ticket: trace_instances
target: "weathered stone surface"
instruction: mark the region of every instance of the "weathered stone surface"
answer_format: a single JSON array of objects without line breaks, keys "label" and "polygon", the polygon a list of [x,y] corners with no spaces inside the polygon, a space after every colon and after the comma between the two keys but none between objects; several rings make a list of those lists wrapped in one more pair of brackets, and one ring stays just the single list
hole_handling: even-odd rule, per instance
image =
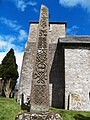
[{"label": "weathered stone surface", "polygon": [[48,113],[50,112],[44,113],[27,113],[23,112],[25,113],[21,113],[16,116],[15,120],[62,120],[61,116],[57,113]]},{"label": "weathered stone surface", "polygon": [[32,74],[33,72],[34,59],[35,57],[36,43],[34,42],[27,42],[26,47],[24,53],[22,67],[21,73],[21,77],[20,80],[21,78],[19,85],[18,97],[18,101],[20,101],[20,99],[23,92],[24,95],[24,99],[26,102],[27,97],[30,96],[31,90]]},{"label": "weathered stone surface", "polygon": [[90,110],[90,100],[89,96],[90,84],[90,51],[87,47],[87,49],[83,47],[82,49],[78,49],[79,47],[79,45],[77,49],[65,49],[65,93],[66,97],[65,95],[66,104],[65,102],[66,108],[67,110],[68,102],[68,95],[71,94],[71,106],[70,104],[71,108],[70,109],[86,110]]},{"label": "weathered stone surface", "polygon": [[48,28],[49,30],[48,25],[48,9],[44,6],[42,4],[41,8],[40,17],[38,29],[38,34],[37,38],[36,49],[35,62],[33,72],[32,84],[31,91],[31,111],[48,111],[49,109],[49,68],[48,63],[49,65],[48,58],[48,53],[49,49],[48,40]]}]

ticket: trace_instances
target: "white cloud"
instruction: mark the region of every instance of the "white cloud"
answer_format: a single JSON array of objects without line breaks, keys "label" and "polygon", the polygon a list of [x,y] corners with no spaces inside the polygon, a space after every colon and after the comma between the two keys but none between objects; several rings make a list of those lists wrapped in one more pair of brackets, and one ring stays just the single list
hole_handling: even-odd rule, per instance
[{"label": "white cloud", "polygon": [[18,22],[14,20],[12,20],[6,19],[5,17],[1,17],[0,20],[0,22],[6,25],[10,28],[16,31],[20,29],[22,27],[16,23]]},{"label": "white cloud", "polygon": [[13,43],[12,39],[15,40],[16,40],[16,38],[10,35],[6,36],[8,35],[0,35],[0,51],[5,51],[6,52],[10,50],[10,48],[12,48],[17,51],[22,51],[22,47],[14,44]]},{"label": "white cloud", "polygon": [[0,55],[0,65],[1,63],[1,62],[5,56],[6,54],[6,52],[1,52]]},{"label": "white cloud", "polygon": [[[23,52],[19,52],[15,51],[16,60],[17,66],[18,64],[18,69],[19,75],[18,82],[19,82],[21,71],[22,66],[23,56],[24,53]],[[18,84],[18,83],[17,82],[17,84]]]},{"label": "white cloud", "polygon": [[88,12],[90,12],[90,0],[59,0],[59,3],[64,6],[67,7],[73,7],[79,5],[83,8],[86,9],[87,9]]},{"label": "white cloud", "polygon": [[23,12],[24,12],[26,8],[29,4],[31,6],[36,6],[37,4],[37,2],[32,2],[34,1],[27,2],[24,0],[8,0],[15,4],[16,7]]},{"label": "white cloud", "polygon": [[16,7],[22,11],[24,11],[26,7],[26,3],[22,0],[15,0],[15,3]]},{"label": "white cloud", "polygon": [[77,5],[78,3],[79,5],[80,0],[59,0],[59,3],[65,6],[67,6],[72,7]]},{"label": "white cloud", "polygon": [[31,1],[27,3],[27,5],[36,6],[38,4],[35,2],[31,2]]},{"label": "white cloud", "polygon": [[66,32],[68,33],[66,34],[72,35],[76,35],[78,32],[79,27],[75,25],[70,28],[67,28]]},{"label": "white cloud", "polygon": [[25,30],[21,29],[19,32],[18,39],[20,41],[22,41],[26,39],[27,38],[27,34]]},{"label": "white cloud", "polygon": [[16,35],[17,36],[11,35],[9,35],[5,36],[7,35],[1,36],[0,37],[2,37],[7,40],[12,42],[17,39],[16,38],[18,39],[16,40],[23,41],[27,38],[27,33],[23,28],[22,30],[23,27],[19,25],[18,25],[16,20],[11,20],[4,18],[6,17],[1,17],[0,20],[0,22],[4,24],[13,30]]},{"label": "white cloud", "polygon": [[16,38],[15,36],[11,35],[0,35],[0,41],[7,41],[7,39],[9,43],[13,42]]}]

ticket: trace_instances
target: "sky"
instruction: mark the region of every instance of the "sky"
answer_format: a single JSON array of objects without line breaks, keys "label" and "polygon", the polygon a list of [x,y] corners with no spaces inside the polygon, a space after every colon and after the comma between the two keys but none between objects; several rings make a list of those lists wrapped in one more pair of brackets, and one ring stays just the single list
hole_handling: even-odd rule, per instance
[{"label": "sky", "polygon": [[39,20],[39,16],[41,4],[42,4],[48,7],[50,16],[49,21],[55,21],[60,22],[58,21],[63,21],[67,22],[67,27],[66,31],[67,35],[90,35],[90,29],[89,31],[90,25],[90,0],[0,0],[0,63],[8,51],[12,48],[14,49],[16,58],[16,61],[18,65],[18,68],[19,74],[21,69],[23,56],[25,43],[27,42],[28,35],[29,29],[29,22],[32,21],[37,21]]}]

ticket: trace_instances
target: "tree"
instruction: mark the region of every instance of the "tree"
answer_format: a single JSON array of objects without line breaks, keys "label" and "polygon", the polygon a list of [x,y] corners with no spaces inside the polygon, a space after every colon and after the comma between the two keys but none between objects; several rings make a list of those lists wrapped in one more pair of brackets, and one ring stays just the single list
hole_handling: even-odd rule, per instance
[{"label": "tree", "polygon": [[18,73],[18,69],[17,71],[18,67],[16,63],[16,59],[14,54],[14,50],[11,48],[10,50],[6,55],[2,61],[1,65],[0,66],[0,76],[4,81],[4,83],[3,90],[7,98],[8,97],[9,97],[11,93],[14,89],[17,81],[18,76],[19,77]]}]

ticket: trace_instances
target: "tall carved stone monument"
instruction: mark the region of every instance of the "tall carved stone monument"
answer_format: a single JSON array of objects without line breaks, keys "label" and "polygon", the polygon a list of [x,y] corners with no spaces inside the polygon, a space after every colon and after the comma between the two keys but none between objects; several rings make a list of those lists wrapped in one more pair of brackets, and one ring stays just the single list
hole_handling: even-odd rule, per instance
[{"label": "tall carved stone monument", "polygon": [[48,36],[48,10],[43,4],[41,7],[40,18],[38,26],[38,33],[36,47],[37,47],[36,49],[35,62],[33,72],[31,92],[31,111],[48,111],[49,109],[49,74],[48,69],[49,71],[48,67],[49,63],[48,65],[48,45],[49,47]]}]

